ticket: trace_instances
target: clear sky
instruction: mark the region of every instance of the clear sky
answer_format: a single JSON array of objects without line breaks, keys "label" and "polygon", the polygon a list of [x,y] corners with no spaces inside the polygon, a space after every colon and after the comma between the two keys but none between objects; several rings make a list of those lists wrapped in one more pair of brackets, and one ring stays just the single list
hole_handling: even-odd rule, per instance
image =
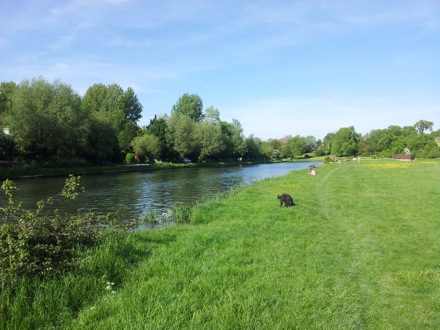
[{"label": "clear sky", "polygon": [[218,108],[222,120],[230,122],[234,118],[239,120],[246,136],[253,135],[262,139],[281,138],[287,135],[313,136],[320,139],[342,127],[354,126],[358,133],[364,134],[374,129],[384,129],[390,125],[411,126],[421,119],[434,122],[434,130],[440,129],[440,0],[351,0],[294,1],[188,0],[184,1],[150,0],[0,0],[0,81],[13,81],[17,83],[40,76],[51,82],[58,79],[69,85],[82,96],[94,83],[117,84],[124,88],[133,87],[143,107],[143,117],[139,123],[145,126],[154,115],[170,114],[172,107],[184,93],[199,94],[205,107],[212,106]]}]

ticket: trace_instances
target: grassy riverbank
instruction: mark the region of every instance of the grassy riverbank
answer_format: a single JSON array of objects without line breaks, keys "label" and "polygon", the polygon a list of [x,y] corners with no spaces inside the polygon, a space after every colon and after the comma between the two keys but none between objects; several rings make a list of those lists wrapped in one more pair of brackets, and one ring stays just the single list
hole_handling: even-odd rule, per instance
[{"label": "grassy riverbank", "polygon": [[[320,165],[316,177],[307,176],[307,171],[294,171],[284,177],[264,180],[244,189],[234,191],[195,208],[192,225],[171,227],[151,232],[139,232],[114,238],[98,249],[85,255],[78,270],[60,280],[46,280],[42,283],[25,283],[14,292],[1,292],[0,328],[5,329],[253,329],[352,329],[438,329],[440,325],[440,220],[440,161],[419,161],[412,163],[381,161]],[[298,207],[280,208],[276,196],[284,192],[292,194]]]}]

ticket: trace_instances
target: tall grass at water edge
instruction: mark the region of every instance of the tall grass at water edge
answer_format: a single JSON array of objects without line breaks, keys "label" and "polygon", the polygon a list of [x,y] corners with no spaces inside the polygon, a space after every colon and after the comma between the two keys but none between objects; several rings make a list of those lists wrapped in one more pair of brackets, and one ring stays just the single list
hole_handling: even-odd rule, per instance
[{"label": "tall grass at water edge", "polygon": [[[440,329],[440,161],[406,163],[386,161],[362,161],[361,163],[331,164],[320,166],[316,177],[308,176],[306,171],[293,171],[287,176],[259,181],[251,186],[196,206],[192,211],[192,225],[175,226],[150,232],[138,232],[112,239],[99,248],[84,255],[78,271],[59,279],[23,283],[14,293],[1,292],[0,328],[9,329],[93,329],[393,329]],[[282,193],[290,193],[299,206],[288,208],[280,207],[276,196]]]}]

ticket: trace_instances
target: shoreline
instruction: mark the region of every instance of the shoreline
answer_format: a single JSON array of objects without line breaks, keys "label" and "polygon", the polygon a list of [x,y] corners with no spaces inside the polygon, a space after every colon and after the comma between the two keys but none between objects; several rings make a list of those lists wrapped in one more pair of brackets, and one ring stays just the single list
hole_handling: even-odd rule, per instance
[{"label": "shoreline", "polygon": [[[229,162],[191,163],[187,164],[179,163],[167,163],[145,164],[123,165],[124,164],[108,165],[96,165],[76,167],[45,167],[23,168],[6,168],[0,169],[0,180],[35,179],[45,177],[52,177],[74,175],[101,175],[122,173],[135,172],[150,171],[174,169],[201,167],[215,167],[238,166],[246,166],[269,163],[277,163],[272,161],[243,161],[241,162]],[[302,160],[292,162],[301,162]]]}]

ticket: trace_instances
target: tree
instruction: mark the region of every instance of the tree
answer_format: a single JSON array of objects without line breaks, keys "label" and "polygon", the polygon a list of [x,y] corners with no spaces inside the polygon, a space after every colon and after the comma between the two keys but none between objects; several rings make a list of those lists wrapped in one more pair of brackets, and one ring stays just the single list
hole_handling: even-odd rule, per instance
[{"label": "tree", "polygon": [[335,138],[336,133],[328,133],[324,138],[322,143],[322,147],[323,147],[327,155],[331,153],[332,144]]},{"label": "tree", "polygon": [[244,156],[246,159],[251,160],[256,160],[264,158],[264,156],[261,150],[261,149],[263,142],[258,138],[253,135],[250,135],[246,140],[247,151],[246,152]]},{"label": "tree", "polygon": [[84,149],[86,143],[87,127],[86,115],[81,110],[81,98],[69,85],[56,81],[52,84],[41,78],[30,81],[26,80],[17,86],[13,95],[13,108],[8,110],[6,120],[12,136],[18,141],[19,150],[25,155],[41,159],[77,157]]},{"label": "tree", "polygon": [[115,160],[119,158],[119,150],[118,139],[112,126],[108,122],[97,119],[92,117],[89,121],[89,131],[86,137],[87,143],[87,147],[83,153],[83,157],[87,160],[96,163],[107,161],[111,161]]},{"label": "tree", "polygon": [[131,141],[138,135],[139,131],[136,123],[141,117],[142,107],[137,98],[132,88],[129,87],[125,92],[118,84],[113,84],[106,86],[102,84],[95,84],[87,90],[82,102],[82,108],[93,116],[93,117],[101,122],[107,122],[114,129],[114,133],[118,139],[118,143],[117,148],[124,153],[130,152],[131,147]]},{"label": "tree", "polygon": [[127,153],[131,151],[131,144],[132,140],[141,134],[141,128],[134,123],[130,121],[127,121],[119,131],[117,136],[118,140],[119,147],[121,152],[126,154]]},{"label": "tree", "polygon": [[213,107],[212,105],[205,110],[205,114],[203,120],[210,123],[218,124],[221,122],[220,117],[220,113],[218,109]]},{"label": "tree", "polygon": [[168,121],[168,130],[167,139],[173,142],[174,149],[178,154],[180,158],[190,157],[194,155],[196,151],[195,144],[195,137],[194,133],[195,129],[195,122],[188,117],[178,112],[174,112],[171,116]]},{"label": "tree", "polygon": [[223,151],[225,146],[223,142],[221,127],[217,122],[217,124],[204,121],[206,122],[201,122],[196,125],[196,134],[195,136],[198,144],[199,150],[199,160],[204,160],[208,158],[215,158]]},{"label": "tree", "polygon": [[342,128],[337,131],[335,135],[335,138],[332,145],[332,154],[339,156],[350,156],[357,155],[358,151],[358,144],[360,136],[357,132],[356,134],[354,127],[350,126],[352,127]]},{"label": "tree", "polygon": [[296,135],[295,137],[291,138],[288,142],[288,144],[292,157],[296,155],[297,156],[301,156],[306,153],[309,152],[310,148],[307,143],[307,142],[306,138]]},{"label": "tree", "polygon": [[148,162],[152,163],[156,159],[160,152],[160,148],[159,141],[156,136],[147,133],[141,136],[135,138],[132,143],[133,149],[136,154],[136,158],[139,159],[146,158]]},{"label": "tree", "polygon": [[234,158],[241,158],[246,153],[247,149],[245,138],[243,134],[243,130],[240,122],[236,119],[232,119],[232,125],[231,123],[232,131],[231,140],[233,149],[232,150]]},{"label": "tree", "polygon": [[13,104],[12,97],[15,90],[17,86],[14,82],[4,82],[0,83],[0,130],[5,123],[2,122],[4,118],[6,113],[10,112],[12,109]]},{"label": "tree", "polygon": [[147,133],[154,135],[158,139],[159,147],[160,151],[157,157],[161,160],[171,161],[176,159],[178,157],[174,150],[172,141],[168,137],[167,132],[168,130],[167,117],[163,116],[158,118],[156,116],[150,120],[150,124],[146,128]]},{"label": "tree", "polygon": [[363,137],[360,142],[359,147],[360,153],[364,155],[372,155],[376,157],[378,153],[382,151],[382,149],[379,143],[380,137],[382,133],[382,130],[373,130],[363,136]]},{"label": "tree", "polygon": [[427,130],[432,131],[432,130],[434,123],[429,121],[423,120],[419,120],[414,126],[417,130],[420,133],[418,134],[422,134]]},{"label": "tree", "polygon": [[203,118],[203,104],[201,98],[196,94],[190,94],[184,93],[179,99],[176,104],[174,104],[172,108],[171,115],[176,114],[181,114],[187,117],[196,122],[200,122]]},{"label": "tree", "polygon": [[124,93],[124,110],[125,118],[131,122],[135,124],[137,123],[140,118],[141,120],[142,114],[142,106],[137,97],[134,91],[131,87],[128,87],[126,91]]},{"label": "tree", "polygon": [[273,156],[281,156],[280,151],[281,147],[281,143],[280,140],[276,139],[270,139],[262,143],[261,149],[263,154],[266,158],[273,158]]}]

